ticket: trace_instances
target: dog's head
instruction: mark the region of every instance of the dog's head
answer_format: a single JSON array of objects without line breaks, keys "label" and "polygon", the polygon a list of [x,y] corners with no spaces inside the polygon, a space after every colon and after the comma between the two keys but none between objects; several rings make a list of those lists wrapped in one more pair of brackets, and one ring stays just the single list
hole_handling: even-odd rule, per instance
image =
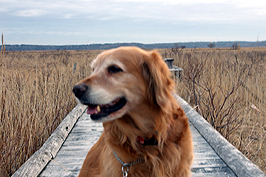
[{"label": "dog's head", "polygon": [[159,53],[152,51],[149,52],[135,47],[120,47],[120,48],[109,50],[102,53],[92,62],[92,72],[90,76],[77,83],[73,88],[73,91],[75,95],[82,104],[88,105],[87,113],[91,115],[91,120],[103,122],[114,120],[123,117],[124,115],[136,112],[140,112],[148,107],[149,109],[167,111],[166,107],[170,107],[167,98],[169,98],[172,93],[174,86],[173,82],[170,78],[170,72],[166,64]]}]

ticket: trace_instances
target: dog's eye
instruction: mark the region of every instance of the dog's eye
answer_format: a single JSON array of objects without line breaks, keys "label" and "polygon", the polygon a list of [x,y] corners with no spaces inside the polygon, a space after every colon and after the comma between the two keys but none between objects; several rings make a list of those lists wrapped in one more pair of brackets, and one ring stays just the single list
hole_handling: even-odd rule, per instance
[{"label": "dog's eye", "polygon": [[112,65],[107,68],[109,69],[107,69],[109,74],[115,74],[113,73],[123,72],[123,70],[117,66],[116,65]]}]

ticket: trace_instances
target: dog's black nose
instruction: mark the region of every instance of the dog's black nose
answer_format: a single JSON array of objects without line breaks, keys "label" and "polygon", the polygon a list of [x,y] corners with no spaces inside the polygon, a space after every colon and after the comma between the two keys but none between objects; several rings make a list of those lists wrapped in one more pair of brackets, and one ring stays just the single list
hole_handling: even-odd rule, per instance
[{"label": "dog's black nose", "polygon": [[79,99],[85,94],[88,88],[88,86],[83,83],[76,85],[73,87],[73,91],[76,97]]}]

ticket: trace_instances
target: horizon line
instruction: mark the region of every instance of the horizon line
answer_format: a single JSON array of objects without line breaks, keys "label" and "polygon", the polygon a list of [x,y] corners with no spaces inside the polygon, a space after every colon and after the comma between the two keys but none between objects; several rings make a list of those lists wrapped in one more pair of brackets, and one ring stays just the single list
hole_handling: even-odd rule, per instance
[{"label": "horizon line", "polygon": [[31,45],[48,46],[63,46],[80,45],[98,45],[115,44],[142,44],[146,45],[159,44],[171,44],[194,43],[211,43],[228,42],[245,42],[252,43],[266,42],[266,40],[249,41],[243,40],[235,41],[237,40],[234,40],[230,41],[198,41],[180,42],[159,42],[151,43],[133,42],[112,42],[100,43],[82,44],[28,44],[24,43],[16,44],[4,44],[5,46],[8,45]]}]

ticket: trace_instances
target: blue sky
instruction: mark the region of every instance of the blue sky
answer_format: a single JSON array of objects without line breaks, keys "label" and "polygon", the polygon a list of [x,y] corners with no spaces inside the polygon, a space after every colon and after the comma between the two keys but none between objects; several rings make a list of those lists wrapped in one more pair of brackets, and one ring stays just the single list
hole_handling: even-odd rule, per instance
[{"label": "blue sky", "polygon": [[258,0],[247,1],[245,0],[210,0],[114,0],[10,0],[0,0],[0,33],[4,33],[4,40],[6,44],[29,44],[52,45],[61,45],[103,43],[130,42],[153,43],[181,42],[204,41],[247,41],[266,40],[266,1]]}]

